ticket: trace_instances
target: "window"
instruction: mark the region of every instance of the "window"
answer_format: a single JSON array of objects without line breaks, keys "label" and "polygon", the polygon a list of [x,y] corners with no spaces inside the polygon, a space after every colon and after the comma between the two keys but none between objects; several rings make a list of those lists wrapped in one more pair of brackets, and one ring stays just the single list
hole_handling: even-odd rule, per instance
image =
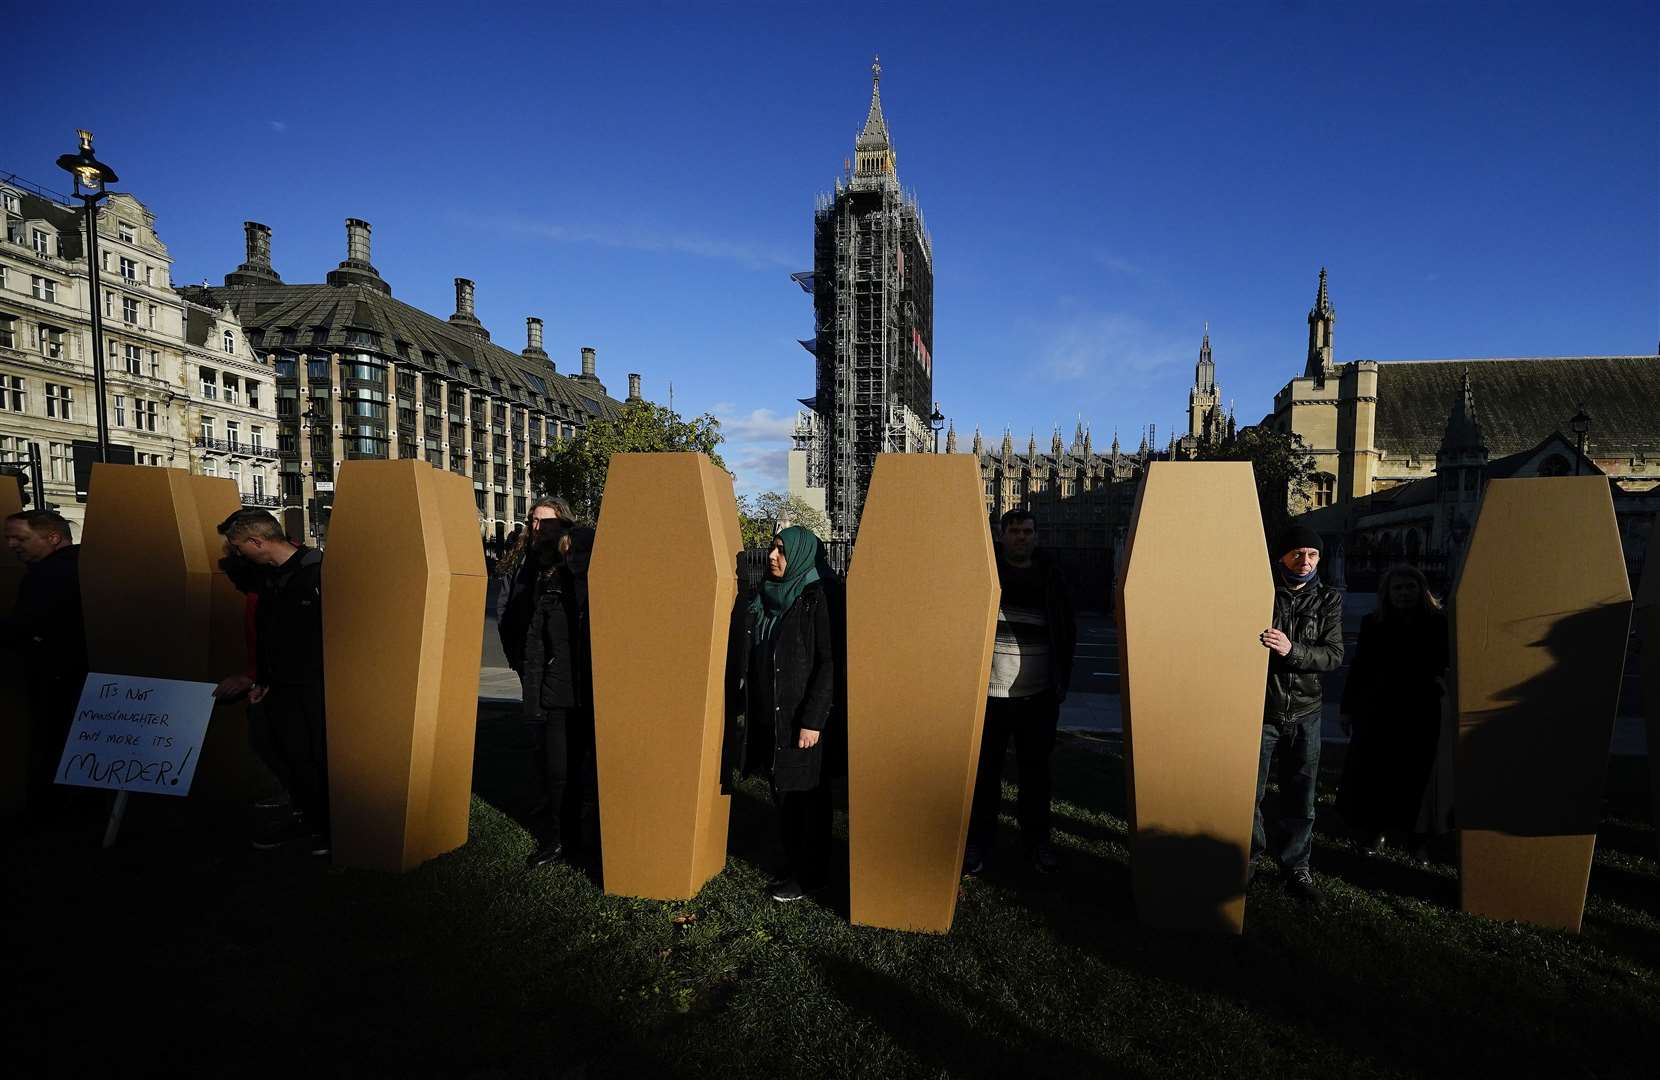
[{"label": "window", "polygon": [[203,416],[201,419],[201,427],[203,439],[208,442],[212,442],[215,437],[215,418],[211,416]]},{"label": "window", "polygon": [[240,426],[238,422],[233,420],[227,420],[225,427],[225,438],[234,451],[240,436]]},{"label": "window", "polygon": [[159,352],[156,350],[151,350],[149,354],[150,367],[149,374],[153,377],[159,377]]},{"label": "window", "polygon": [[216,400],[218,396],[217,373],[214,369],[206,367],[200,367],[200,376],[201,397],[205,400]]},{"label": "window", "polygon": [[9,272],[7,267],[0,265],[0,289],[9,288],[9,283],[8,276]]},{"label": "window", "polygon": [[205,459],[202,463],[202,475],[210,477],[217,477],[217,466],[215,461]]},{"label": "window", "polygon": [[227,373],[223,377],[222,383],[223,393],[223,400],[228,404],[236,405],[239,394],[239,381],[237,377]]},{"label": "window", "polygon": [[158,306],[151,303],[148,307],[148,327],[153,330],[157,327]]},{"label": "window", "polygon": [[64,330],[57,328],[43,325],[38,328],[38,343],[41,354],[51,359],[62,359],[64,351]]},{"label": "window", "polygon": [[21,376],[0,374],[0,411],[7,411],[22,413],[27,411],[27,389],[25,379]]},{"label": "window", "polygon": [[8,314],[0,313],[0,347],[15,348],[15,317]]},{"label": "window", "polygon": [[122,301],[122,320],[130,325],[136,325],[139,320],[139,302],[135,299],[125,296]]},{"label": "window", "polygon": [[50,279],[34,275],[32,279],[32,294],[35,299],[51,302],[56,302],[56,282]]},{"label": "window", "polygon": [[331,361],[327,358],[310,358],[307,363],[308,380],[318,380],[326,382],[331,379]]},{"label": "window", "polygon": [[125,222],[118,222],[118,235],[120,240],[127,243],[136,243],[136,231],[132,224]]},{"label": "window", "polygon": [[109,290],[105,290],[103,296],[103,314],[105,318],[113,318],[114,293]]},{"label": "window", "polygon": [[50,237],[48,233],[39,229],[32,229],[32,245],[34,250],[38,255],[47,256],[51,255],[50,246]]},{"label": "window", "polygon": [[134,406],[135,428],[154,433],[157,429],[157,421],[158,407],[157,402],[135,399]]},{"label": "window", "polygon": [[229,461],[226,467],[226,474],[237,486],[240,491],[241,486],[241,470],[240,463],[233,461]]},{"label": "window", "polygon": [[139,346],[125,343],[122,347],[125,369],[129,374],[144,375],[144,368],[142,351]]},{"label": "window", "polygon": [[115,423],[118,426],[126,426],[126,396],[117,394],[113,399],[114,403]]},{"label": "window", "polygon": [[1336,478],[1330,474],[1317,472],[1313,478],[1313,507],[1318,508],[1332,505],[1335,500],[1335,494]]},{"label": "window", "polygon": [[53,442],[48,444],[49,450],[49,476],[54,481],[67,481],[73,479],[72,455],[68,444]]},{"label": "window", "polygon": [[250,444],[253,449],[258,450],[263,449],[263,427],[256,425],[250,428]]},{"label": "window", "polygon": [[46,387],[46,408],[48,417],[65,420],[73,420],[72,387],[47,382]]},{"label": "window", "polygon": [[135,282],[137,279],[137,265],[134,260],[122,256],[119,261],[120,267],[121,277],[130,282]]},{"label": "window", "polygon": [[145,285],[154,287],[155,282],[155,272],[153,267],[146,266],[144,271]]},{"label": "window", "polygon": [[256,409],[260,408],[258,389],[260,384],[253,380],[248,380],[243,384],[246,391],[247,404],[249,408]]},{"label": "window", "polygon": [[20,213],[20,199],[16,193],[6,190],[3,194],[3,201],[4,209],[16,213]]},{"label": "window", "polygon": [[235,334],[231,331],[227,330],[222,333],[222,348],[224,353],[234,355],[236,351]]},{"label": "window", "polygon": [[266,479],[264,470],[261,468],[256,468],[252,470],[252,488],[253,494],[256,499],[263,499],[265,495],[265,483]]},{"label": "window", "polygon": [[111,269],[111,259],[110,252],[106,250],[101,253],[102,271],[108,273]]}]

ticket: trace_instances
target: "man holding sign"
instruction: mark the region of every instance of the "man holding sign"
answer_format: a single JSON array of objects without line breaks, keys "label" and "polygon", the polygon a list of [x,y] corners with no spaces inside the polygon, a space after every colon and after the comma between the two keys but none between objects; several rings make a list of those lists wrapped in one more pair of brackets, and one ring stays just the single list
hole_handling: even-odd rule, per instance
[{"label": "man holding sign", "polygon": [[322,637],[321,551],[289,542],[277,518],[263,510],[245,509],[235,512],[217,527],[229,552],[265,569],[256,616],[256,675],[247,688],[250,703],[264,706],[272,734],[273,750],[280,755],[292,782],[290,793],[295,813],[280,829],[254,839],[255,848],[271,849],[304,839],[314,854],[329,854],[330,833]]}]

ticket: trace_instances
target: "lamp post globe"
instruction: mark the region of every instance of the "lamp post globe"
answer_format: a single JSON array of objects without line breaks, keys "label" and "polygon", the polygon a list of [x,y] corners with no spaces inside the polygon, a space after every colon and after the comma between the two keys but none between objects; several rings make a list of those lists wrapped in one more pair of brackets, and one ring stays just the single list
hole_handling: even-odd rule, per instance
[{"label": "lamp post globe", "polygon": [[934,452],[939,453],[939,437],[945,426],[945,418],[940,411],[938,402],[934,402],[933,410],[928,421],[934,436]]},{"label": "lamp post globe", "polygon": [[1570,429],[1575,433],[1577,452],[1575,464],[1575,476],[1581,475],[1585,454],[1588,433],[1592,419],[1581,404],[1578,411],[1569,421]]}]

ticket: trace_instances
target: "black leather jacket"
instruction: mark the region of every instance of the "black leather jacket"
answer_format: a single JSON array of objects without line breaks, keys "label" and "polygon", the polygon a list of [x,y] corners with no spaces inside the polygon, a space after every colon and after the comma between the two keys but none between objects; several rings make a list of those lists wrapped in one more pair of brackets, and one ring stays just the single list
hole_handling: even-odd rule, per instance
[{"label": "black leather jacket", "polygon": [[1342,593],[1315,580],[1296,592],[1282,584],[1276,585],[1272,625],[1286,634],[1292,644],[1286,657],[1270,651],[1264,718],[1265,724],[1280,724],[1303,718],[1322,709],[1321,674],[1339,668],[1343,660]]}]

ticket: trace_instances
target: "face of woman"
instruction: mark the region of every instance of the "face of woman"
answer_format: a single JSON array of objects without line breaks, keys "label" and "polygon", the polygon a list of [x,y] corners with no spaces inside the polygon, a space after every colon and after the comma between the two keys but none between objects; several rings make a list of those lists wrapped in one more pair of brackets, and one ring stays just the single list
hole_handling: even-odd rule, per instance
[{"label": "face of woman", "polygon": [[775,537],[768,555],[769,576],[775,579],[782,579],[787,567],[787,560],[785,556],[782,538]]},{"label": "face of woman", "polygon": [[1407,577],[1399,577],[1391,582],[1388,591],[1389,602],[1393,608],[1404,611],[1416,609],[1420,603],[1420,591],[1416,582]]}]

